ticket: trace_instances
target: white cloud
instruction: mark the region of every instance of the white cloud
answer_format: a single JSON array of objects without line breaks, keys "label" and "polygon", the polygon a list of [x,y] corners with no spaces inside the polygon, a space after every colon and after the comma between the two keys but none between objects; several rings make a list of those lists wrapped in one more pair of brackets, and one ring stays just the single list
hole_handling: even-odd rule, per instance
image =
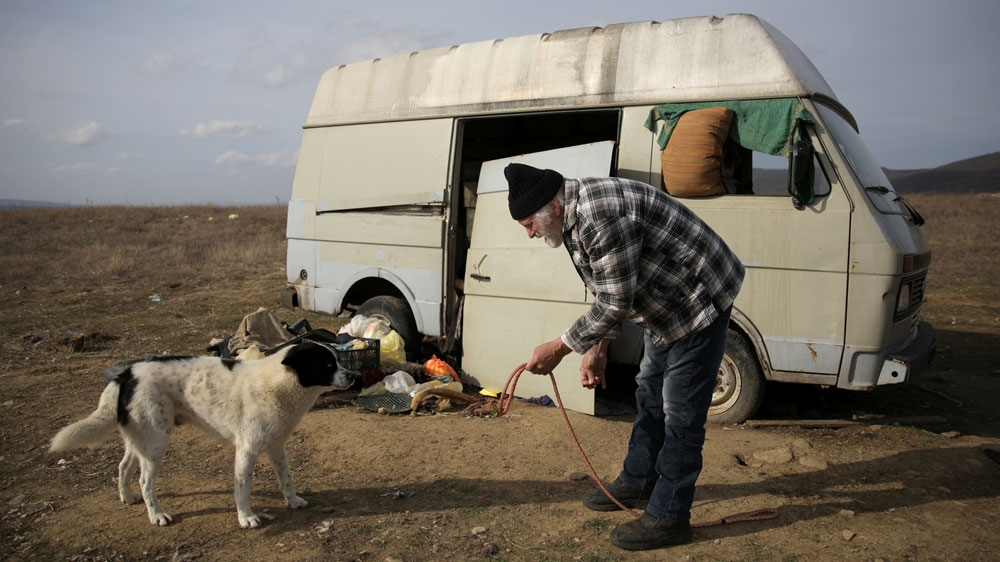
[{"label": "white cloud", "polygon": [[254,136],[270,134],[272,132],[261,124],[247,121],[228,121],[214,120],[207,123],[199,123],[192,130],[185,129],[180,132],[182,136],[200,139],[212,137],[231,138],[239,139]]},{"label": "white cloud", "polygon": [[272,67],[270,70],[269,69],[263,78],[264,83],[269,86],[280,86],[288,82],[290,73],[285,66],[281,65]]},{"label": "white cloud", "polygon": [[119,152],[118,157],[121,160],[144,160],[146,157],[146,155],[142,153]]},{"label": "white cloud", "polygon": [[[311,89],[317,77],[331,66],[393,54],[414,51],[444,43],[445,33],[427,33],[417,27],[398,27],[386,30],[379,21],[361,19],[354,25],[340,25],[341,35],[330,50],[328,38],[315,38],[315,43],[294,51],[283,51],[286,41],[270,37],[269,33],[259,32],[249,37],[252,44],[243,52],[233,66],[233,75],[238,83],[248,83],[270,89],[290,88],[298,84],[308,83]],[[324,34],[330,29],[324,26]]]},{"label": "white cloud", "polygon": [[0,129],[16,128],[19,129],[23,128],[25,124],[23,119],[15,118],[7,118],[0,121]]},{"label": "white cloud", "polygon": [[234,165],[250,162],[250,156],[235,150],[230,150],[216,157],[212,162],[218,165]]},{"label": "white cloud", "polygon": [[253,161],[258,164],[268,167],[291,168],[295,166],[297,159],[297,151],[286,150],[276,152],[260,154],[254,157]]},{"label": "white cloud", "polygon": [[234,166],[245,164],[253,164],[266,167],[291,168],[295,166],[297,158],[297,151],[287,150],[269,153],[264,153],[253,156],[234,150],[230,150],[217,156],[213,161],[213,164]]},{"label": "white cloud", "polygon": [[65,164],[54,165],[49,169],[54,173],[78,173],[91,171],[95,169],[95,165],[88,163],[74,163],[70,164],[64,163]]},{"label": "white cloud", "polygon": [[70,129],[48,134],[43,137],[44,140],[53,144],[63,144],[78,147],[84,147],[94,145],[111,137],[110,133],[94,121],[88,121],[77,125]]},{"label": "white cloud", "polygon": [[7,118],[0,121],[0,130],[9,129],[27,133],[38,138],[42,142],[55,145],[67,145],[77,147],[85,147],[94,145],[112,137],[111,133],[95,121],[82,122],[70,128],[59,130],[28,122],[19,118]]},{"label": "white cloud", "polygon": [[416,28],[397,28],[399,29],[383,30],[359,37],[340,47],[333,55],[336,64],[341,64],[367,60],[374,58],[421,50],[436,45],[445,44],[446,35],[441,33],[427,34]]},{"label": "white cloud", "polygon": [[303,53],[296,53],[288,57],[286,61],[276,64],[266,71],[262,78],[263,85],[274,87],[280,87],[291,83],[303,77],[304,74],[312,72],[308,67],[308,57]]},{"label": "white cloud", "polygon": [[78,174],[85,174],[93,172],[111,174],[118,172],[119,168],[117,166],[101,167],[91,163],[79,163],[66,163],[50,166],[50,171],[53,173]]},{"label": "white cloud", "polygon": [[305,53],[294,53],[281,60],[274,60],[270,54],[261,54],[255,52],[244,55],[234,66],[234,75],[242,80],[270,88],[279,88],[288,86],[304,79],[313,78],[322,70],[317,67],[310,67],[308,58]]},{"label": "white cloud", "polygon": [[164,76],[178,69],[179,65],[174,57],[169,54],[163,53],[151,53],[144,58],[140,66],[141,71],[145,74],[152,76]]}]

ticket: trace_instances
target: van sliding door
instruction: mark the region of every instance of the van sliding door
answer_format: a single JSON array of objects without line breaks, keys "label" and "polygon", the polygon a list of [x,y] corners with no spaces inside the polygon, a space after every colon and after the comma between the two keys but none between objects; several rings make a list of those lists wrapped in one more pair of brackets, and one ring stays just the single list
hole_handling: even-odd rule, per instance
[{"label": "van sliding door", "polygon": [[[589,308],[586,290],[564,248],[551,249],[541,239],[529,239],[524,228],[510,217],[507,200],[508,189],[503,170],[508,163],[517,162],[558,171],[565,177],[606,177],[613,157],[614,142],[608,141],[484,162],[479,179],[476,214],[466,266],[463,336],[463,368],[479,386],[500,390],[515,367],[529,359],[536,345],[556,338]],[[562,361],[555,374],[564,383],[560,389],[566,408],[592,414],[594,410],[594,393],[577,384],[582,356],[571,354]],[[520,379],[517,389],[519,396],[539,396],[553,392],[547,378],[529,377]]]}]

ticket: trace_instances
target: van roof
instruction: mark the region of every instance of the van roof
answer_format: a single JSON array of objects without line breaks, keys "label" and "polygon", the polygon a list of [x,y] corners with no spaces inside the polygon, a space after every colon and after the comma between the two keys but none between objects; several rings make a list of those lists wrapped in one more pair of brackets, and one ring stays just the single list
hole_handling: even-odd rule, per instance
[{"label": "van roof", "polygon": [[320,80],[304,127],[479,114],[502,113],[572,108],[798,96],[827,98],[839,106],[833,91],[805,54],[781,32],[755,15],[733,14],[720,18],[710,16],[654,22],[634,22],[537,34],[437,48],[348,64],[326,70]]}]

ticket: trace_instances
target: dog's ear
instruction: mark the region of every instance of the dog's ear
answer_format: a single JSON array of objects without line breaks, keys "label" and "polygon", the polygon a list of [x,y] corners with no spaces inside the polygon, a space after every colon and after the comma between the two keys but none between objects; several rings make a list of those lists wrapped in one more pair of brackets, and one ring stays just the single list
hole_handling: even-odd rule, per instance
[{"label": "dog's ear", "polygon": [[314,342],[306,341],[291,348],[282,359],[281,363],[295,373],[303,387],[317,386],[330,386],[338,368],[334,352],[330,349]]}]

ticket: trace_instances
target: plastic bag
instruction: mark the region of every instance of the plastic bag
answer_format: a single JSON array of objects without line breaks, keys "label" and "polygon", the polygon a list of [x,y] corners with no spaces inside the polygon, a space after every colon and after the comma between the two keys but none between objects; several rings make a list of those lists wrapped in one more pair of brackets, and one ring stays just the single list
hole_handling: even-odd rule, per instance
[{"label": "plastic bag", "polygon": [[388,392],[386,389],[384,381],[380,381],[376,383],[364,388],[359,392],[359,396],[364,396],[380,394],[384,394]]},{"label": "plastic bag", "polygon": [[427,375],[431,377],[444,376],[450,376],[452,380],[457,382],[460,380],[458,375],[452,367],[444,361],[436,357],[436,355],[432,355],[432,358],[427,361],[424,366]]},{"label": "plastic bag", "polygon": [[390,332],[390,326],[382,320],[362,315],[355,315],[348,324],[346,324],[340,329],[338,333],[346,333],[357,338],[380,339]]},{"label": "plastic bag", "polygon": [[402,337],[394,330],[390,330],[384,337],[379,338],[380,366],[403,363],[406,359],[405,352],[405,343]]},{"label": "plastic bag", "polygon": [[428,382],[416,385],[409,394],[413,397],[423,390],[437,387],[450,389],[459,392],[463,392],[463,385],[459,382],[447,382],[440,380],[433,380]]},{"label": "plastic bag", "polygon": [[349,322],[343,325],[338,332],[340,334],[348,334],[355,337],[359,337],[359,334],[362,333],[364,325],[367,321],[367,317],[360,315],[356,315],[351,318]]},{"label": "plastic bag", "polygon": [[383,379],[384,387],[388,392],[402,394],[410,394],[416,385],[415,381],[411,375],[403,371],[399,371],[387,376]]},{"label": "plastic bag", "polygon": [[257,360],[262,359],[265,357],[256,344],[253,344],[239,352],[235,359],[240,360]]},{"label": "plastic bag", "polygon": [[362,337],[370,339],[381,339],[391,332],[390,326],[382,320],[375,319],[371,319],[365,327]]}]

